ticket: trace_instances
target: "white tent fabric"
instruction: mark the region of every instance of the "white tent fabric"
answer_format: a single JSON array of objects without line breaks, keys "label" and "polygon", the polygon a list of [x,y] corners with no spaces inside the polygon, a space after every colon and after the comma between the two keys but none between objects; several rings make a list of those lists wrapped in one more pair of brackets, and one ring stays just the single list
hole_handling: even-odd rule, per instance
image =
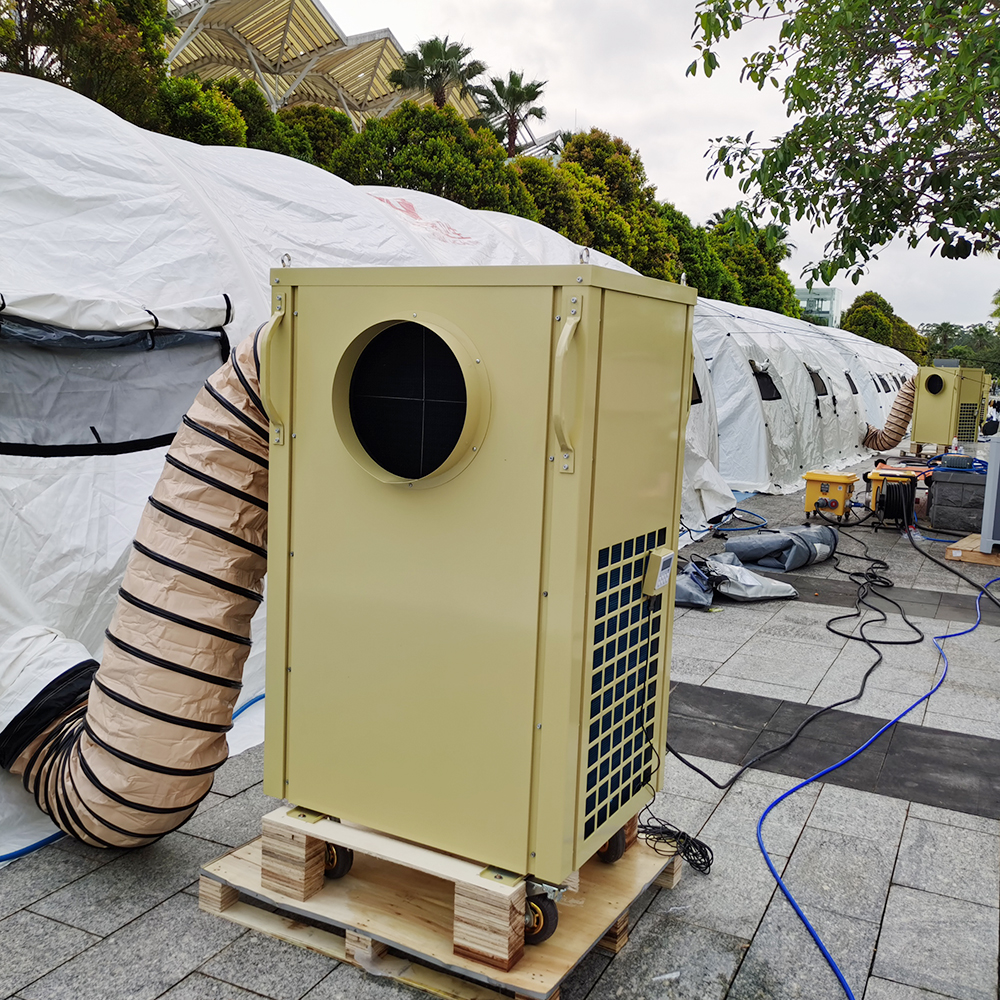
[{"label": "white tent fabric", "polygon": [[684,478],[681,506],[682,529],[679,544],[685,545],[702,537],[699,533],[707,529],[710,520],[731,510],[736,504],[733,494],[718,470],[719,456],[719,433],[714,390],[706,361],[699,344],[694,341],[694,385],[698,394],[693,399],[686,430]]}]

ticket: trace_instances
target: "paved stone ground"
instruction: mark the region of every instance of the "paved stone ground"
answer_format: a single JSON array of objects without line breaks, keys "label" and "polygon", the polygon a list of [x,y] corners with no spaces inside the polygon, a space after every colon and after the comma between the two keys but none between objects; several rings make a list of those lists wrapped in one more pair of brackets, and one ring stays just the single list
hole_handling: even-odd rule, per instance
[{"label": "paved stone ground", "polygon": [[[196,877],[202,863],[259,834],[261,816],[276,804],[261,789],[262,747],[233,758],[219,773],[213,791],[190,823],[150,848],[135,852],[101,851],[63,840],[0,870],[0,996],[31,1000],[251,1000],[357,1000],[417,997],[411,990],[203,914],[197,908]],[[1000,931],[1000,821],[946,809],[818,782],[781,804],[765,823],[764,835],[771,857],[839,963],[859,1000],[997,1000],[998,938]],[[751,771],[724,794],[671,757],[656,812],[712,845],[716,863],[707,877],[688,870],[676,890],[649,891],[633,909],[631,941],[614,960],[596,951],[583,962],[563,989],[563,1000],[827,1000],[845,995],[780,892],[756,847],[756,819],[769,802],[800,780],[769,771]],[[826,619],[844,609],[800,602],[726,608],[721,614],[680,613],[674,637],[674,680],[817,705],[852,689],[864,665],[854,651],[823,628]],[[1000,686],[995,679],[1000,627],[984,625],[971,636],[946,642],[952,668],[946,685],[918,714],[915,724],[996,739],[1000,736]],[[930,686],[939,668],[936,652],[926,644],[892,651],[857,710],[878,717],[894,715]],[[885,555],[899,584],[936,593],[953,589],[952,579],[889,531],[868,540],[873,554]],[[742,506],[763,512],[773,525],[801,521],[800,495],[756,498]],[[699,757],[694,762],[720,779],[731,774],[734,766]],[[931,635],[950,630],[942,617],[917,621]],[[833,570],[826,565],[808,569],[816,578]],[[698,548],[722,547],[709,539]],[[885,631],[900,630],[898,618]]]}]

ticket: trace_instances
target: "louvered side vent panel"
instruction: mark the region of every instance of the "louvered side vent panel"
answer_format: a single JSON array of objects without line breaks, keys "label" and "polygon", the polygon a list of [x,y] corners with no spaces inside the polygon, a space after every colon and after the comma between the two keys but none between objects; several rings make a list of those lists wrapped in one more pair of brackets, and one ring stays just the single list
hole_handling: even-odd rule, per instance
[{"label": "louvered side vent panel", "polygon": [[957,436],[962,442],[976,441],[978,437],[978,422],[979,406],[975,403],[962,403],[959,408],[958,431]]},{"label": "louvered side vent panel", "polygon": [[651,777],[653,769],[653,751],[644,734],[651,736],[658,678],[661,612],[650,614],[642,593],[642,582],[648,550],[666,542],[665,528],[599,549],[593,587],[595,603],[585,805],[583,816],[583,839],[588,838],[631,799]]}]

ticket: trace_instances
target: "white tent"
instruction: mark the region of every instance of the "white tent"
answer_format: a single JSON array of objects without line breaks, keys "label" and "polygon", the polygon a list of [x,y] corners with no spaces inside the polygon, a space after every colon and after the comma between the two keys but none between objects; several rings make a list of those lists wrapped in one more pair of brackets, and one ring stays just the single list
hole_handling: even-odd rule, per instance
[{"label": "white tent", "polygon": [[855,463],[867,453],[860,445],[865,423],[882,427],[903,380],[917,370],[915,364],[899,352],[840,330],[832,330],[755,308],[699,299],[695,315],[695,335],[708,363],[715,393],[720,439],[719,471],[732,489],[771,492],[793,492],[801,488],[801,473],[814,469],[839,469]]}]

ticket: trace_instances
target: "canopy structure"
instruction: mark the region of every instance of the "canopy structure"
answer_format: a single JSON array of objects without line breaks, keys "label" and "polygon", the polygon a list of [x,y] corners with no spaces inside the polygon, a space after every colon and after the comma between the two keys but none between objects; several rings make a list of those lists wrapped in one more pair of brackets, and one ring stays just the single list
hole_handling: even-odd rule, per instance
[{"label": "canopy structure", "polygon": [[[273,110],[302,103],[316,103],[345,111],[358,129],[366,119],[390,113],[406,97],[424,105],[431,100],[429,93],[406,94],[389,84],[389,73],[402,65],[402,48],[388,28],[351,36],[345,34],[322,7],[310,0],[170,0],[170,12],[181,34],[174,38],[167,60],[173,75],[195,75],[208,81],[234,75],[257,82]],[[474,117],[479,110],[472,96],[454,92],[449,101],[466,117]]]}]

